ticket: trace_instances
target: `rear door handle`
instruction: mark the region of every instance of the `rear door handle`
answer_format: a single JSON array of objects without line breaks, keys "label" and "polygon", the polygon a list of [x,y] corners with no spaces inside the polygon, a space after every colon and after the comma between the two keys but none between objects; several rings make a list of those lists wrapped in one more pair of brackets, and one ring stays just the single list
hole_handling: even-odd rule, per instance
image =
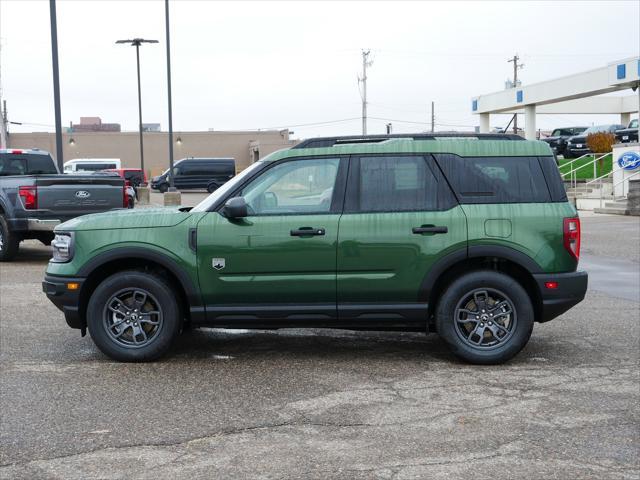
[{"label": "rear door handle", "polygon": [[425,225],[420,227],[412,227],[412,234],[444,234],[448,233],[448,226],[441,226]]},{"label": "rear door handle", "polygon": [[306,227],[300,227],[299,229],[291,230],[290,233],[291,236],[320,236],[325,235],[325,229],[321,227],[320,228]]}]

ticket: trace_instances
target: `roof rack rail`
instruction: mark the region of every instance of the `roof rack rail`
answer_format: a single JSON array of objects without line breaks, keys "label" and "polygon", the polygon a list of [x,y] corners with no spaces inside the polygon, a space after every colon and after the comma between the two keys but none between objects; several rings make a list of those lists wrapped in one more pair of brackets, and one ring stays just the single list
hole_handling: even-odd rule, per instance
[{"label": "roof rack rail", "polygon": [[524,140],[521,136],[514,134],[498,134],[476,133],[425,133],[423,134],[400,134],[378,135],[350,136],[326,137],[321,137],[304,140],[292,148],[296,149],[307,148],[323,148],[341,145],[353,144],[378,143],[393,139],[418,140],[435,140],[441,138],[468,138],[480,140],[494,140],[517,141]]}]

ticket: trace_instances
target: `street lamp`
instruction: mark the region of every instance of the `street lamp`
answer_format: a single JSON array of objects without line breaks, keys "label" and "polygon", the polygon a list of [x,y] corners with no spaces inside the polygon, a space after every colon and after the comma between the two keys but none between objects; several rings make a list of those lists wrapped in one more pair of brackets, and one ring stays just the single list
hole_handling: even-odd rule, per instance
[{"label": "street lamp", "polygon": [[140,71],[139,48],[142,43],[158,43],[158,41],[139,38],[135,38],[130,40],[117,40],[115,44],[130,44],[136,47],[137,75],[138,98],[139,116],[139,131],[140,153],[140,161],[141,169],[144,175],[144,165],[143,142],[142,110],[141,103],[141,94]]}]

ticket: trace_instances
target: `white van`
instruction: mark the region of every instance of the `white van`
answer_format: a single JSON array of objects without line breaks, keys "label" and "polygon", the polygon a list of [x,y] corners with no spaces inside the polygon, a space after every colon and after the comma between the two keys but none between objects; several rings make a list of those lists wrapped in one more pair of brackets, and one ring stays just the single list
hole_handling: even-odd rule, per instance
[{"label": "white van", "polygon": [[92,159],[73,159],[64,163],[64,173],[69,173],[93,171],[98,171],[110,169],[121,169],[121,160],[114,158],[94,158]]}]

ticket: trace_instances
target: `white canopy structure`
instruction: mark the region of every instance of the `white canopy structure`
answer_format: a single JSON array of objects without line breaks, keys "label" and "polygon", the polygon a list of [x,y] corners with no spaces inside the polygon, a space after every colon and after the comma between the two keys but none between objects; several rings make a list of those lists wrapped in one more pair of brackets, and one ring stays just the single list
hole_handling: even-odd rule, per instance
[{"label": "white canopy structure", "polygon": [[[640,57],[633,57],[609,63],[600,68],[534,84],[513,88],[472,98],[472,112],[480,115],[480,133],[490,132],[490,115],[500,113],[525,113],[525,138],[536,139],[536,113],[551,114],[620,114],[620,123],[628,125],[631,113],[639,111],[640,91]],[[635,94],[631,93],[627,96],[600,96],[603,94],[632,89],[636,89]]]}]

